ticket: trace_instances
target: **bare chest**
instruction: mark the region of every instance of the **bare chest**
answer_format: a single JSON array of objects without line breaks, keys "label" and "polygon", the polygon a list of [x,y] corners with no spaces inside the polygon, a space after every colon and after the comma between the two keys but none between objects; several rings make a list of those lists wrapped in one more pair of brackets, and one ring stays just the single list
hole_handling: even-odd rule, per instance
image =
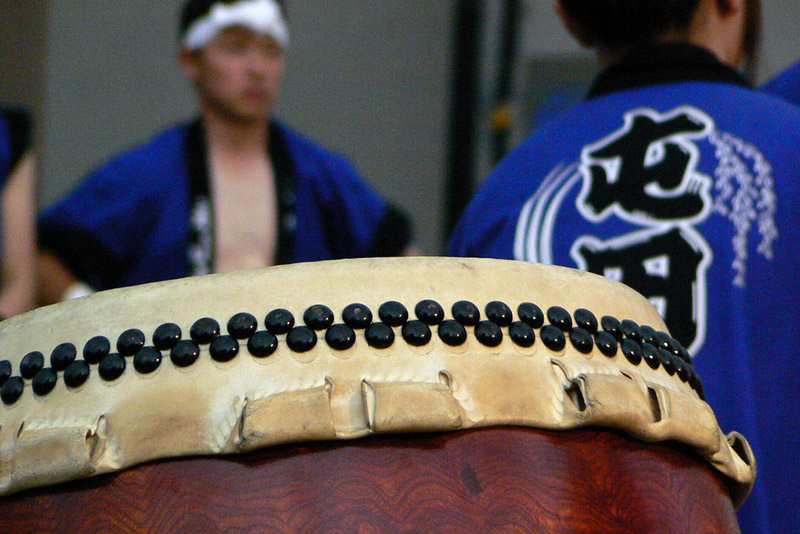
[{"label": "bare chest", "polygon": [[215,272],[227,272],[242,269],[272,265],[276,254],[277,242],[277,206],[274,170],[266,157],[259,161],[233,165],[212,162],[211,170],[212,194],[215,222]]}]

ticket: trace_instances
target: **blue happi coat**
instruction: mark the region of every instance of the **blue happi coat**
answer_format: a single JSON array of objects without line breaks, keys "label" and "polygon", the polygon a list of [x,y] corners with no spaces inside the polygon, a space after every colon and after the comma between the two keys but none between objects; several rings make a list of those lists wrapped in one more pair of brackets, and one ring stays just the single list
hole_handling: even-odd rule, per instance
[{"label": "blue happi coat", "polygon": [[[97,289],[105,289],[208,273],[213,270],[213,205],[206,160],[204,132],[200,121],[170,128],[145,144],[121,155],[92,173],[71,194],[39,215],[38,228],[42,246],[59,256],[76,275]],[[279,224],[277,264],[363,256],[399,254],[409,242],[409,228],[404,218],[373,191],[345,159],[324,149],[274,120],[270,127],[269,153],[275,169]]]},{"label": "blue happi coat", "polygon": [[749,88],[736,72],[720,64],[709,52],[686,45],[673,44],[641,49],[599,76],[587,100],[537,130],[497,167],[478,192],[452,235],[450,255],[504,258],[561,265],[592,271],[628,284],[646,296],[662,314],[672,334],[688,348],[704,383],[706,395],[724,431],[739,430],[752,445],[759,465],[755,489],[738,514],[745,533],[800,532],[800,421],[795,403],[800,399],[794,381],[800,349],[800,316],[797,305],[800,278],[800,109]]}]

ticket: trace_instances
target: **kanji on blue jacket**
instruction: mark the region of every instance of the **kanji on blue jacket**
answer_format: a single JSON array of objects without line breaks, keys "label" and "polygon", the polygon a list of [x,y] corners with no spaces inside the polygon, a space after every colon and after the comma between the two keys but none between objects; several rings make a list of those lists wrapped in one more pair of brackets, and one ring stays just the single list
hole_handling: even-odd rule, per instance
[{"label": "kanji on blue jacket", "polygon": [[759,466],[754,490],[739,512],[743,533],[800,532],[800,419],[797,407],[800,396],[795,385],[800,357],[800,275],[800,108],[750,89],[742,78],[703,49],[673,43],[636,51],[597,78],[588,99],[537,130],[499,165],[481,187],[454,232],[449,249],[450,255],[503,258],[562,265],[591,271],[625,283],[646,296],[662,314],[672,334],[695,356],[694,363],[705,385],[706,397],[725,432],[736,430],[749,439]]},{"label": "kanji on blue jacket", "polygon": [[[40,246],[55,254],[81,279],[98,290],[203,274],[213,271],[213,231],[212,202],[205,153],[204,131],[200,120],[168,129],[145,144],[121,155],[91,174],[70,194],[40,215],[38,225]],[[327,151],[275,120],[270,124],[269,151],[275,170],[279,221],[277,264],[354,257],[400,254],[410,240],[410,227],[404,216],[384,201],[369,187],[344,158]]]}]

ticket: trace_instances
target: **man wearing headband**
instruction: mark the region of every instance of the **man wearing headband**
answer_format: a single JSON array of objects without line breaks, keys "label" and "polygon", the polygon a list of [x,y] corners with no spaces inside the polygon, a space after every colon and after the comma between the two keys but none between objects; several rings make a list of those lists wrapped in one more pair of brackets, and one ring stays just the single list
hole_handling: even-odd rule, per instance
[{"label": "man wearing headband", "polygon": [[283,77],[289,34],[283,5],[275,0],[190,0],[184,5],[179,30],[180,66],[197,91],[201,118],[163,132],[149,142],[118,157],[89,176],[74,192],[42,214],[40,224],[44,301],[54,301],[101,289],[272,264],[364,256],[399,255],[409,248],[410,228],[405,218],[370,189],[346,160],[319,147],[271,116]]},{"label": "man wearing headband", "polygon": [[595,48],[605,69],[584,101],[539,128],[498,166],[481,187],[455,231],[449,248],[452,255],[506,258],[570,266],[615,278],[646,295],[662,314],[672,334],[688,349],[705,384],[707,397],[724,430],[739,429],[751,443],[759,463],[755,490],[740,512],[743,533],[800,532],[800,425],[794,405],[798,350],[796,335],[800,328],[796,302],[800,289],[800,151],[800,109],[755,91],[737,69],[755,49],[759,30],[758,0],[559,0],[556,4],[568,29],[582,44]]}]

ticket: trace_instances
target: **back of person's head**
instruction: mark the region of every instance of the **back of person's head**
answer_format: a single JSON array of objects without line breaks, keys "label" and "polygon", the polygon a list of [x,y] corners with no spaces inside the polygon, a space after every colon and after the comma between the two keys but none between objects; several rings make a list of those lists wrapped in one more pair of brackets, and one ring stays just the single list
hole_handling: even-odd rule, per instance
[{"label": "back of person's head", "polygon": [[[252,3],[254,0],[187,0],[184,4],[181,13],[178,30],[179,40],[182,40],[191,26],[196,22],[210,13],[215,5],[228,5]],[[284,0],[269,0],[276,3],[285,17],[286,14]]]},{"label": "back of person's head", "polygon": [[700,0],[560,0],[561,9],[579,26],[582,39],[589,45],[612,49],[644,44],[660,39],[669,34],[686,32],[700,3]]},{"label": "back of person's head", "polygon": [[[739,51],[732,55],[730,66],[745,66],[746,70],[754,72],[761,35],[761,0],[745,0],[742,5],[734,0],[708,0],[709,4],[704,4],[704,0],[559,0],[559,7],[570,30],[584,45],[594,47],[602,51],[614,53],[664,40],[678,40],[697,41],[699,35],[705,35],[707,41],[710,34],[716,34],[722,26],[694,25],[704,8],[715,10],[715,21],[732,21],[734,30],[726,32],[727,37],[737,39],[735,43],[725,41],[723,48],[734,48]],[[738,29],[734,28],[739,24],[743,25]],[[717,50],[718,55],[724,50]]]}]

